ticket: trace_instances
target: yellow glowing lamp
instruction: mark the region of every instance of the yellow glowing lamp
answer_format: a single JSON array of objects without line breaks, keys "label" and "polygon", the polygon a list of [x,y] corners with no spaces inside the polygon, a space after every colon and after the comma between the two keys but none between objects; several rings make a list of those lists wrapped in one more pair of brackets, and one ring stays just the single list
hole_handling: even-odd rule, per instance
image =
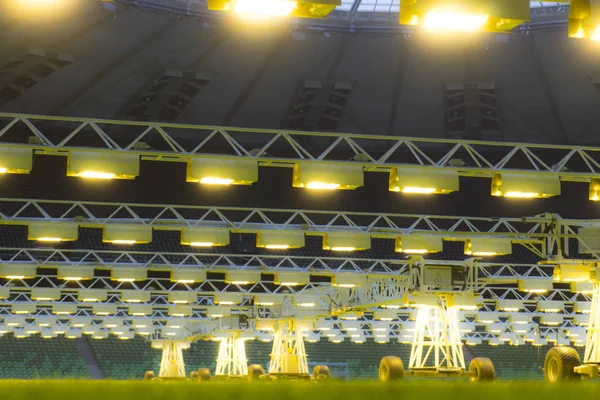
[{"label": "yellow glowing lamp", "polygon": [[28,224],[28,240],[36,240],[42,242],[51,242],[74,241],[78,239],[78,225],[75,223],[67,223],[53,222],[47,221],[49,222],[32,222]]},{"label": "yellow glowing lamp", "polygon": [[507,32],[524,22],[530,21],[530,5],[528,0],[508,0],[500,2],[492,0],[460,0],[450,3],[440,0],[411,0],[400,3],[400,24],[404,25],[421,26],[426,29],[436,31],[454,31],[471,32],[478,31]]},{"label": "yellow glowing lamp", "polygon": [[221,305],[236,305],[242,303],[243,299],[243,293],[223,292],[225,293],[215,293],[213,301],[214,301],[214,304]]},{"label": "yellow glowing lamp", "polygon": [[502,238],[473,238],[465,240],[464,252],[466,255],[470,255],[478,257],[494,256],[512,254],[512,243],[510,239]]},{"label": "yellow glowing lamp", "polygon": [[189,245],[193,247],[202,247],[225,246],[230,244],[230,234],[229,229],[215,228],[187,227],[182,229],[181,238],[181,245]]},{"label": "yellow glowing lamp", "polygon": [[284,299],[282,295],[272,294],[257,294],[254,298],[254,304],[260,306],[268,307],[270,306],[279,305],[283,304]]},{"label": "yellow glowing lamp", "polygon": [[52,313],[56,315],[67,315],[76,314],[77,312],[77,305],[75,304],[68,304],[64,303],[66,304],[54,304],[52,307]]},{"label": "yellow glowing lamp", "polygon": [[320,297],[315,295],[310,295],[298,294],[294,296],[294,304],[298,306],[299,307],[306,307],[308,308],[317,307],[320,305],[321,299]]},{"label": "yellow glowing lamp", "polygon": [[313,2],[298,1],[278,0],[208,0],[208,9],[216,11],[226,11],[241,15],[260,17],[268,16],[273,17],[283,17],[288,16],[293,17],[316,18],[326,18],[329,13],[341,4],[341,0],[320,0]]},{"label": "yellow glowing lamp", "polygon": [[570,288],[571,292],[576,293],[589,294],[593,294],[593,283],[589,282],[571,282],[570,284]]},{"label": "yellow glowing lamp", "polygon": [[563,264],[554,266],[553,274],[553,278],[555,281],[570,282],[589,282],[593,275],[590,275],[593,270],[594,270],[594,266],[590,264]]},{"label": "yellow glowing lamp", "polygon": [[253,284],[261,281],[261,270],[227,270],[226,273],[225,282],[229,284],[238,285],[242,285]]},{"label": "yellow glowing lamp", "polygon": [[121,290],[121,301],[129,303],[145,303],[150,302],[151,298],[151,292],[147,291],[135,290]]},{"label": "yellow glowing lamp", "polygon": [[186,317],[191,315],[193,311],[192,307],[188,305],[184,305],[178,304],[170,307],[169,308],[168,312],[169,316],[180,317]]},{"label": "yellow glowing lamp", "polygon": [[37,269],[36,265],[30,264],[0,264],[0,277],[8,279],[30,279],[35,277]]},{"label": "yellow glowing lamp", "polygon": [[31,293],[31,299],[38,301],[52,301],[61,299],[61,294],[60,289],[50,288],[32,288]]},{"label": "yellow glowing lamp", "polygon": [[257,247],[275,250],[282,250],[296,248],[301,248],[305,246],[305,237],[304,232],[300,231],[267,230],[257,232],[256,243]]},{"label": "yellow glowing lamp", "polygon": [[404,301],[404,305],[414,308],[431,307],[435,307],[439,306],[439,297],[435,294],[423,293],[416,292],[405,294]]},{"label": "yellow glowing lamp", "polygon": [[35,313],[37,308],[36,304],[34,303],[22,303],[18,302],[20,303],[13,303],[11,306],[11,313],[21,315]]},{"label": "yellow glowing lamp", "polygon": [[431,170],[420,168],[399,167],[390,169],[389,190],[392,191],[410,194],[445,194],[450,193],[459,189],[459,177],[457,171],[449,170]]},{"label": "yellow glowing lamp", "polygon": [[294,164],[293,175],[293,187],[317,190],[352,190],[364,185],[364,178],[362,166],[352,165],[330,164],[302,163]]},{"label": "yellow glowing lamp", "polygon": [[277,271],[275,274],[275,283],[284,286],[292,286],[307,285],[310,281],[310,274],[307,272],[285,271]]},{"label": "yellow glowing lamp", "polygon": [[491,194],[494,196],[499,196],[524,199],[531,198],[547,198],[561,194],[561,188],[559,176],[547,176],[543,174],[538,175],[532,174],[503,173],[501,174],[494,174],[492,178]]},{"label": "yellow glowing lamp", "polygon": [[418,235],[414,234],[415,235],[408,235],[396,238],[395,245],[395,252],[403,252],[409,254],[421,254],[441,252],[443,249],[442,237]]},{"label": "yellow glowing lamp", "polygon": [[365,286],[367,282],[367,276],[363,274],[357,273],[336,273],[332,278],[332,285],[345,288],[352,288],[360,286]]},{"label": "yellow glowing lamp", "polygon": [[139,155],[135,154],[110,150],[105,150],[101,151],[69,151],[67,170],[67,176],[79,177],[89,179],[99,180],[120,179],[135,179],[139,174]]},{"label": "yellow glowing lamp", "polygon": [[215,158],[197,157],[188,158],[187,167],[186,182],[197,182],[204,185],[215,185],[219,186],[234,185],[250,185],[258,180],[258,164],[256,160],[248,160],[244,159],[234,160],[228,160]]},{"label": "yellow glowing lamp", "polygon": [[77,297],[79,301],[88,302],[101,302],[106,300],[108,296],[107,290],[103,289],[84,289],[78,291]]},{"label": "yellow glowing lamp", "polygon": [[94,270],[93,266],[58,266],[57,269],[57,278],[59,279],[71,281],[89,280],[94,278]]},{"label": "yellow glowing lamp", "polygon": [[503,299],[501,300],[497,300],[496,303],[496,309],[501,311],[512,312],[518,312],[518,311],[523,309],[524,307],[523,300]]},{"label": "yellow glowing lamp", "polygon": [[565,306],[564,302],[560,301],[552,300],[539,300],[536,305],[538,310],[542,312],[553,313],[557,313],[565,310]]},{"label": "yellow glowing lamp", "polygon": [[132,267],[120,266],[116,266],[111,269],[111,279],[121,282],[127,282],[142,281],[147,279],[147,270],[141,267]]},{"label": "yellow glowing lamp", "polygon": [[600,199],[600,179],[596,178],[592,178],[590,183],[589,192],[589,199],[593,201],[599,201]]},{"label": "yellow glowing lamp", "polygon": [[518,287],[519,291],[522,291],[532,293],[545,293],[553,289],[553,281],[549,279],[539,278],[538,279],[532,278],[533,279],[518,280]]},{"label": "yellow glowing lamp", "polygon": [[591,302],[587,301],[575,301],[573,305],[573,311],[577,313],[582,313],[587,314],[591,313]]},{"label": "yellow glowing lamp", "polygon": [[572,38],[580,38],[589,39],[593,41],[600,41],[600,2],[597,0],[571,0],[568,20],[568,35]]},{"label": "yellow glowing lamp", "polygon": [[4,148],[0,148],[0,174],[12,173],[13,174],[29,174],[32,168],[33,152],[31,148],[9,147]]},{"label": "yellow glowing lamp", "polygon": [[195,304],[197,299],[197,293],[188,291],[173,291],[168,293],[168,302],[175,304]]},{"label": "yellow glowing lamp", "polygon": [[470,311],[474,311],[480,309],[483,305],[483,297],[479,295],[455,294],[447,297],[447,307],[456,307],[461,310]]},{"label": "yellow glowing lamp", "polygon": [[206,271],[194,268],[179,267],[171,271],[171,281],[174,282],[191,284],[197,282],[202,282],[206,280]]},{"label": "yellow glowing lamp", "polygon": [[135,305],[130,305],[128,308],[128,314],[134,316],[147,316],[152,314],[153,313],[153,309],[151,305],[145,305],[133,304]]},{"label": "yellow glowing lamp", "polygon": [[114,224],[106,224],[103,230],[103,242],[116,244],[127,245],[151,243],[152,239],[152,227],[148,226],[138,225]]},{"label": "yellow glowing lamp", "polygon": [[332,232],[324,235],[323,240],[323,250],[344,251],[367,250],[371,248],[371,240],[369,234],[345,232]]}]

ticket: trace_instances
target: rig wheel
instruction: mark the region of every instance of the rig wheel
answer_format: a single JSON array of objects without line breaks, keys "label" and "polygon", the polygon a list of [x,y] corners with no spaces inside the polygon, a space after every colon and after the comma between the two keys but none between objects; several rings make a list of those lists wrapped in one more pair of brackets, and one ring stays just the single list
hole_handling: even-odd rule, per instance
[{"label": "rig wheel", "polygon": [[469,368],[469,372],[474,373],[474,376],[469,377],[471,382],[476,382],[493,381],[495,378],[495,370],[494,366],[492,362],[489,358],[481,357],[477,357],[472,359]]},{"label": "rig wheel", "polygon": [[328,366],[326,365],[316,365],[313,370],[313,375],[316,380],[326,380],[330,378],[330,371]]},{"label": "rig wheel", "polygon": [[198,381],[210,381],[211,377],[210,370],[207,368],[201,368],[197,370],[198,377]]},{"label": "rig wheel", "polygon": [[151,380],[155,378],[155,376],[154,371],[145,371],[143,379],[146,380]]},{"label": "rig wheel", "polygon": [[404,366],[402,361],[399,357],[393,356],[385,356],[380,362],[378,375],[381,382],[388,382],[402,380],[404,377]]},{"label": "rig wheel", "polygon": [[253,381],[258,380],[260,376],[265,374],[265,370],[264,369],[261,365],[257,364],[253,364],[249,366],[248,367],[248,379],[249,381]]},{"label": "rig wheel", "polygon": [[190,379],[192,381],[197,381],[198,379],[198,373],[197,371],[194,371],[190,372],[189,380]]},{"label": "rig wheel", "polygon": [[546,355],[544,365],[544,376],[547,383],[555,383],[563,381],[577,381],[581,379],[581,376],[574,371],[574,367],[581,365],[581,360],[579,355],[576,350],[570,347],[552,347]]}]

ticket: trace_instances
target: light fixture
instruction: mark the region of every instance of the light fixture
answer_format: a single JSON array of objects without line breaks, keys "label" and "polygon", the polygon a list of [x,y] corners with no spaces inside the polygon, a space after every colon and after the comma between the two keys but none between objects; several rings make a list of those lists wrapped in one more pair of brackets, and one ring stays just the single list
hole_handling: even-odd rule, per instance
[{"label": "light fixture", "polygon": [[168,301],[175,304],[189,304],[187,303],[195,304],[197,299],[197,293],[188,291],[172,291],[168,293]]},{"label": "light fixture", "polygon": [[122,302],[133,303],[139,303],[144,302],[146,303],[151,301],[151,292],[147,291],[139,290],[122,290],[120,298]]},{"label": "light fixture", "polygon": [[339,318],[343,320],[350,320],[350,321],[359,319],[360,318],[364,315],[363,314],[362,312],[354,311],[346,311],[339,314]]},{"label": "light fixture", "polygon": [[464,252],[467,255],[472,255],[478,257],[494,256],[512,254],[512,243],[510,239],[502,238],[472,238],[465,241]]},{"label": "light fixture", "polygon": [[181,267],[171,270],[171,281],[179,283],[185,283],[189,284],[197,282],[202,282],[206,280],[206,271],[197,268],[185,267]]},{"label": "light fixture", "polygon": [[152,227],[143,225],[111,224],[104,225],[103,234],[103,242],[117,244],[131,245],[132,244],[144,244],[152,242]]},{"label": "light fixture", "polygon": [[82,289],[78,291],[77,297],[79,301],[88,302],[98,302],[105,301],[108,296],[107,290],[103,289]]},{"label": "light fixture", "polygon": [[147,279],[147,270],[141,267],[133,267],[117,266],[113,266],[111,270],[111,279],[121,282],[125,282],[142,281]]},{"label": "light fixture", "polygon": [[296,294],[298,295],[294,295],[293,300],[294,300],[294,304],[300,307],[315,307],[320,305],[321,299],[319,296],[314,295],[300,294]]},{"label": "light fixture", "polygon": [[15,279],[13,280],[22,279],[30,279],[35,277],[36,275],[37,266],[33,264],[14,264],[0,264],[0,277],[8,279]]},{"label": "light fixture", "polygon": [[193,247],[204,247],[225,246],[230,244],[230,234],[229,229],[215,228],[185,227],[183,227],[181,235],[181,245],[189,245]]},{"label": "light fixture", "polygon": [[74,223],[46,222],[30,222],[28,225],[28,240],[36,240],[42,242],[52,242],[75,241],[78,237],[78,225]]},{"label": "light fixture", "polygon": [[75,304],[59,303],[61,304],[54,304],[52,307],[52,313],[56,315],[69,315],[77,313],[77,305]]},{"label": "light fixture", "polygon": [[310,281],[310,274],[307,272],[283,271],[275,271],[275,279],[274,283],[284,286],[290,286],[307,285]]},{"label": "light fixture", "polygon": [[60,279],[70,281],[76,281],[94,279],[94,270],[93,266],[57,266],[57,278]]},{"label": "light fixture", "polygon": [[344,251],[367,250],[371,248],[371,240],[369,234],[345,232],[331,232],[325,234],[323,238],[323,250]]},{"label": "light fixture", "polygon": [[560,264],[554,266],[553,275],[553,279],[556,281],[569,282],[574,283],[589,284],[591,285],[590,281],[591,273],[595,267],[591,264]]},{"label": "light fixture", "polygon": [[539,300],[536,305],[538,310],[544,312],[553,313],[557,313],[563,311],[565,307],[564,302],[560,301],[550,300]]},{"label": "light fixture", "polygon": [[145,316],[152,315],[153,311],[153,309],[151,305],[145,305],[133,304],[135,305],[130,305],[128,308],[128,314],[134,316]]},{"label": "light fixture", "polygon": [[352,288],[360,286],[365,286],[367,282],[367,275],[359,273],[344,272],[340,272],[335,274],[332,278],[332,285],[335,286],[345,288]]},{"label": "light fixture", "polygon": [[4,174],[8,173],[15,174],[29,174],[32,168],[33,156],[33,149],[31,148],[11,147],[3,147],[0,151],[0,174]]},{"label": "light fixture", "polygon": [[254,160],[239,159],[235,160],[227,160],[218,158],[198,157],[192,157],[188,159],[187,165],[186,182],[197,182],[204,185],[250,185],[258,180],[258,163]]},{"label": "light fixture", "polygon": [[115,304],[96,304],[92,306],[92,310],[93,314],[101,316],[113,315],[117,313],[117,305]]},{"label": "light fixture", "polygon": [[193,311],[192,307],[188,305],[184,305],[178,304],[176,305],[170,306],[168,310],[169,316],[180,317],[187,317],[191,315]]},{"label": "light fixture", "polygon": [[571,0],[568,19],[568,36],[572,38],[578,38],[589,39],[596,42],[600,41],[600,2],[597,0]]},{"label": "light fixture", "polygon": [[497,322],[499,319],[498,314],[493,312],[479,312],[475,314],[475,321],[479,323],[482,323],[487,324]]},{"label": "light fixture", "polygon": [[529,1],[525,0],[507,0],[500,3],[490,0],[458,0],[451,3],[447,3],[440,0],[416,0],[409,2],[400,3],[400,24],[404,25],[421,26],[429,30],[442,31],[453,31],[472,32],[481,30],[495,32],[508,32],[524,22],[529,21],[530,15]]},{"label": "light fixture", "polygon": [[561,315],[553,314],[546,314],[541,316],[540,321],[542,325],[556,326],[561,325],[563,322],[563,318]]},{"label": "light fixture", "polygon": [[225,282],[229,284],[238,285],[242,285],[253,284],[261,281],[261,270],[229,270],[225,272]]},{"label": "light fixture", "polygon": [[284,297],[282,295],[272,294],[256,294],[254,300],[254,304],[260,306],[270,306],[279,305],[283,304]]},{"label": "light fixture", "polygon": [[520,310],[524,309],[523,301],[521,300],[504,299],[500,300],[496,300],[496,309],[499,310],[509,312],[516,312]]},{"label": "light fixture", "polygon": [[410,194],[446,194],[459,190],[459,181],[458,172],[454,170],[433,170],[420,168],[402,167],[390,168],[389,187],[390,191],[400,192]]},{"label": "light fixture", "polygon": [[13,303],[11,306],[11,312],[14,314],[30,314],[35,313],[37,308],[35,303],[24,303],[21,302],[17,303]]},{"label": "light fixture", "polygon": [[588,314],[591,313],[591,302],[583,301],[575,301],[573,305],[573,311],[579,313],[584,313]]},{"label": "light fixture", "polygon": [[303,231],[268,230],[257,231],[256,242],[257,247],[276,250],[280,250],[294,248],[301,248],[305,246],[305,236]]},{"label": "light fixture", "polygon": [[560,180],[559,176],[548,176],[544,174],[532,175],[509,173],[493,174],[491,193],[494,196],[500,196],[516,198],[547,198],[561,194],[561,190]]},{"label": "light fixture", "polygon": [[411,235],[407,235],[396,238],[395,245],[395,252],[403,252],[407,254],[421,254],[441,252],[443,249],[442,237],[418,235],[415,234]]},{"label": "light fixture", "polygon": [[100,151],[97,150],[93,151],[69,151],[67,170],[67,176],[78,177],[97,180],[120,179],[135,179],[139,174],[139,155],[115,150],[106,150]]},{"label": "light fixture", "polygon": [[531,293],[544,293],[549,291],[553,289],[553,284],[552,280],[540,278],[536,279],[533,278],[529,279],[523,280],[518,280],[518,290]]},{"label": "light fixture", "polygon": [[509,321],[513,323],[514,324],[528,324],[532,322],[534,317],[530,314],[518,313],[511,313],[509,316]]},{"label": "light fixture", "polygon": [[36,288],[31,288],[31,299],[38,301],[52,301],[61,299],[61,294],[60,289],[50,288]]},{"label": "light fixture", "polygon": [[341,0],[319,0],[310,2],[302,1],[278,0],[208,0],[208,10],[232,12],[236,14],[257,17],[285,17],[324,18],[339,5],[341,5]]},{"label": "light fixture", "polygon": [[459,294],[453,294],[447,297],[447,307],[456,307],[460,310],[471,311],[477,310],[483,306],[483,297],[479,295]]},{"label": "light fixture", "polygon": [[399,317],[398,316],[396,312],[392,310],[385,309],[383,310],[377,310],[373,312],[373,317],[375,320],[384,321],[391,321],[395,320]]},{"label": "light fixture", "polygon": [[243,299],[243,293],[225,292],[227,293],[214,293],[214,304],[223,305],[233,305],[242,303]]},{"label": "light fixture", "polygon": [[293,174],[293,187],[320,190],[352,190],[364,185],[363,166],[333,164],[298,163],[294,165]]},{"label": "light fixture", "polygon": [[439,298],[436,294],[432,293],[418,292],[413,292],[411,293],[406,293],[404,299],[404,305],[414,308],[429,307],[439,307]]}]

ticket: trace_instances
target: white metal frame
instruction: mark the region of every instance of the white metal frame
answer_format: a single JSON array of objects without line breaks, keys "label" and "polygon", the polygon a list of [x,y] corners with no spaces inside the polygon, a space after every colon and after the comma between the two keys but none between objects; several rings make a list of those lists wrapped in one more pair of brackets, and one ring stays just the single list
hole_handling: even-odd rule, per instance
[{"label": "white metal frame", "polygon": [[297,321],[290,319],[286,319],[277,321],[268,372],[270,374],[280,374],[309,375],[308,366],[306,353],[302,333],[297,327]]},{"label": "white metal frame", "polygon": [[182,352],[184,346],[185,347],[189,347],[189,342],[182,342],[170,340],[162,341],[162,356],[160,366],[159,378],[186,378],[185,365]]},{"label": "white metal frame", "polygon": [[229,331],[229,336],[221,338],[219,346],[219,351],[216,365],[215,376],[226,376],[230,377],[235,376],[239,377],[248,375],[248,367],[245,346],[245,339],[241,338],[239,331]]}]

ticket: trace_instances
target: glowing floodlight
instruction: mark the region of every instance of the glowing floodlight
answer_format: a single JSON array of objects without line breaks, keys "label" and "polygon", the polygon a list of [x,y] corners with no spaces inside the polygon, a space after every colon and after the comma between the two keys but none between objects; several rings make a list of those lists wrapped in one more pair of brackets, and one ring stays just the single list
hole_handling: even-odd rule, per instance
[{"label": "glowing floodlight", "polygon": [[521,292],[522,291],[532,293],[544,293],[549,291],[553,289],[553,284],[552,280],[548,279],[529,279],[525,280],[518,280],[518,287]]},{"label": "glowing floodlight", "polygon": [[33,222],[28,224],[28,240],[36,240],[42,242],[50,242],[73,241],[77,240],[78,236],[78,225],[74,223],[44,222]]},{"label": "glowing floodlight", "polygon": [[57,278],[59,279],[71,281],[89,280],[94,278],[94,268],[90,266],[58,266],[57,269]]},{"label": "glowing floodlight", "polygon": [[564,311],[565,306],[564,302],[560,301],[552,300],[542,300],[538,301],[536,306],[539,311],[551,313],[557,313],[563,311]]},{"label": "glowing floodlight", "polygon": [[254,284],[261,281],[261,271],[257,270],[228,270],[226,274],[225,282],[229,284],[240,285]]},{"label": "glowing floodlight", "polygon": [[589,199],[593,201],[599,201],[600,199],[600,179],[596,178],[592,178],[590,183],[589,192]]},{"label": "glowing floodlight", "polygon": [[488,324],[496,322],[500,319],[497,313],[491,312],[478,312],[475,316],[475,321],[481,323]]},{"label": "glowing floodlight", "polygon": [[519,313],[514,313],[510,315],[509,316],[509,321],[513,323],[514,324],[528,324],[532,322],[533,320],[533,316],[529,314]]},{"label": "glowing floodlight", "polygon": [[522,300],[517,300],[506,299],[502,300],[497,300],[496,303],[496,309],[499,310],[509,312],[517,312],[520,310],[524,309],[524,305]]},{"label": "glowing floodlight", "polygon": [[211,228],[187,227],[182,229],[181,240],[181,245],[189,245],[193,247],[202,247],[225,246],[230,244],[230,234],[229,229]]},{"label": "glowing floodlight", "polygon": [[333,165],[319,164],[307,164],[295,164],[293,171],[293,187],[321,190],[352,190],[357,188],[363,186],[364,182],[363,170],[361,166],[331,164]]},{"label": "glowing floodlight", "polygon": [[458,172],[450,170],[446,171],[442,170],[430,171],[417,168],[392,168],[390,171],[389,190],[392,191],[413,194],[445,194],[459,190],[459,181]]},{"label": "glowing floodlight", "polygon": [[111,279],[121,282],[125,282],[142,281],[147,279],[147,271],[140,267],[132,267],[116,266],[111,269]]},{"label": "glowing floodlight", "polygon": [[12,173],[13,174],[27,174],[31,171],[32,167],[33,153],[31,148],[25,148],[12,147],[8,148],[4,148],[0,149],[0,174]]},{"label": "glowing floodlight", "polygon": [[254,304],[260,306],[270,306],[279,305],[283,304],[284,299],[282,295],[272,294],[257,294],[254,299]]},{"label": "glowing floodlight", "polygon": [[395,243],[395,252],[403,252],[407,254],[421,254],[441,252],[443,248],[442,238],[433,236],[409,235],[397,237]]},{"label": "glowing floodlight", "polygon": [[134,303],[150,302],[151,298],[151,294],[149,291],[131,290],[121,290],[121,302]]},{"label": "glowing floodlight", "polygon": [[208,9],[210,10],[231,12],[242,15],[259,17],[263,16],[278,17],[283,17],[288,16],[310,18],[326,18],[331,11],[341,4],[341,0],[320,0],[312,2],[281,0],[208,0]]},{"label": "glowing floodlight", "polygon": [[405,25],[421,26],[429,30],[442,31],[455,31],[472,32],[476,31],[507,32],[524,22],[528,21],[530,17],[529,1],[523,0],[510,0],[499,2],[488,0],[460,0],[450,3],[439,0],[413,0],[400,4],[400,24]]},{"label": "glowing floodlight", "polygon": [[153,313],[153,309],[151,305],[140,305],[136,304],[134,305],[130,305],[128,308],[128,314],[134,316],[148,316],[152,314]]},{"label": "glowing floodlight", "polygon": [[236,305],[242,303],[243,299],[243,293],[233,293],[227,292],[229,293],[215,293],[214,298],[214,304],[223,305]]},{"label": "glowing floodlight", "polygon": [[393,321],[397,319],[398,317],[397,313],[395,311],[385,309],[387,310],[377,310],[373,312],[373,317],[375,320],[384,321]]},{"label": "glowing floodlight", "polygon": [[72,176],[85,178],[102,180],[115,179],[135,179],[139,174],[139,156],[136,154],[108,150],[104,151],[69,151],[67,170],[67,176]]},{"label": "glowing floodlight", "polygon": [[52,301],[61,299],[61,294],[60,289],[50,288],[32,288],[31,293],[31,299],[38,301]]},{"label": "glowing floodlight", "polygon": [[103,242],[118,244],[124,244],[128,245],[137,244],[150,243],[152,240],[152,229],[150,226],[115,224],[107,224],[103,230]]},{"label": "glowing floodlight", "polygon": [[556,281],[580,283],[589,283],[590,279],[590,274],[594,266],[590,264],[561,264],[554,267],[553,275],[553,279]]},{"label": "glowing floodlight", "polygon": [[339,316],[340,319],[345,320],[351,320],[349,321],[357,320],[363,316],[363,313],[355,311],[345,311],[347,312],[342,312]]},{"label": "glowing floodlight", "polygon": [[309,273],[303,272],[283,271],[279,271],[275,273],[275,283],[284,286],[292,286],[307,285],[310,281],[310,277]]},{"label": "glowing floodlight", "polygon": [[340,287],[349,288],[360,286],[365,286],[367,282],[367,276],[363,274],[355,273],[342,273],[344,272],[335,274],[332,278],[332,285]]},{"label": "glowing floodlight", "polygon": [[35,277],[37,268],[36,265],[30,264],[4,264],[0,266],[0,277],[8,279],[30,279]]},{"label": "glowing floodlight", "polygon": [[213,158],[193,157],[188,160],[187,167],[186,182],[196,182],[207,185],[217,185],[221,186],[230,185],[250,185],[258,180],[258,165],[256,161],[243,159],[237,160],[226,160]]},{"label": "glowing floodlight", "polygon": [[501,174],[494,174],[492,179],[491,194],[494,196],[500,196],[516,198],[548,198],[553,196],[560,195],[561,191],[560,180],[558,176],[532,175],[509,173],[503,173]]},{"label": "glowing floodlight", "polygon": [[174,282],[191,284],[197,282],[202,282],[206,280],[206,271],[193,268],[185,268],[179,267],[171,271],[171,281]]},{"label": "glowing floodlight", "polygon": [[570,291],[574,293],[591,294],[593,294],[593,283],[589,282],[571,282],[570,285]]},{"label": "glowing floodlight", "polygon": [[409,293],[405,294],[404,305],[414,308],[429,307],[435,307],[439,306],[439,298],[436,294],[420,293]]},{"label": "glowing floodlight", "polygon": [[305,246],[305,237],[304,232],[300,231],[265,230],[263,231],[258,231],[256,241],[257,247],[262,248],[277,250],[296,248],[301,248]]},{"label": "glowing floodlight", "polygon": [[294,296],[294,304],[300,307],[306,307],[310,308],[313,307],[317,307],[320,305],[321,299],[319,296],[311,295],[298,294]]},{"label": "glowing floodlight", "polygon": [[35,313],[37,308],[37,307],[35,303],[13,303],[11,306],[11,312],[14,314],[28,314]]},{"label": "glowing floodlight", "polygon": [[600,2],[597,0],[571,0],[568,21],[568,35],[572,38],[582,38],[589,39],[593,41],[600,41]]},{"label": "glowing floodlight", "polygon": [[504,255],[512,253],[512,244],[510,239],[500,238],[473,238],[465,240],[464,253],[466,254],[480,257]]},{"label": "glowing floodlight", "polygon": [[191,315],[193,311],[192,307],[188,305],[178,305],[180,304],[169,307],[170,308],[168,312],[170,316],[181,317],[186,317]]},{"label": "glowing floodlight", "polygon": [[345,251],[366,250],[371,248],[371,240],[368,234],[344,232],[332,232],[324,235],[323,240],[323,250],[341,251]]},{"label": "glowing floodlight", "polygon": [[67,315],[76,314],[77,312],[77,305],[75,304],[54,304],[52,307],[52,313],[56,315]]},{"label": "glowing floodlight", "polygon": [[455,294],[448,297],[447,307],[456,307],[461,310],[470,311],[477,310],[483,306],[483,300],[482,296],[478,295],[467,295]]},{"label": "glowing floodlight", "polygon": [[86,289],[82,290],[78,290],[78,297],[77,295],[79,301],[88,302],[101,302],[106,300],[108,296],[107,290],[103,289]]},{"label": "glowing floodlight", "polygon": [[189,304],[187,303],[195,304],[197,299],[197,292],[181,291],[173,291],[168,293],[168,302],[176,304]]},{"label": "glowing floodlight", "polygon": [[102,316],[113,315],[117,313],[117,305],[115,304],[98,304],[92,306],[92,311],[95,315]]}]

